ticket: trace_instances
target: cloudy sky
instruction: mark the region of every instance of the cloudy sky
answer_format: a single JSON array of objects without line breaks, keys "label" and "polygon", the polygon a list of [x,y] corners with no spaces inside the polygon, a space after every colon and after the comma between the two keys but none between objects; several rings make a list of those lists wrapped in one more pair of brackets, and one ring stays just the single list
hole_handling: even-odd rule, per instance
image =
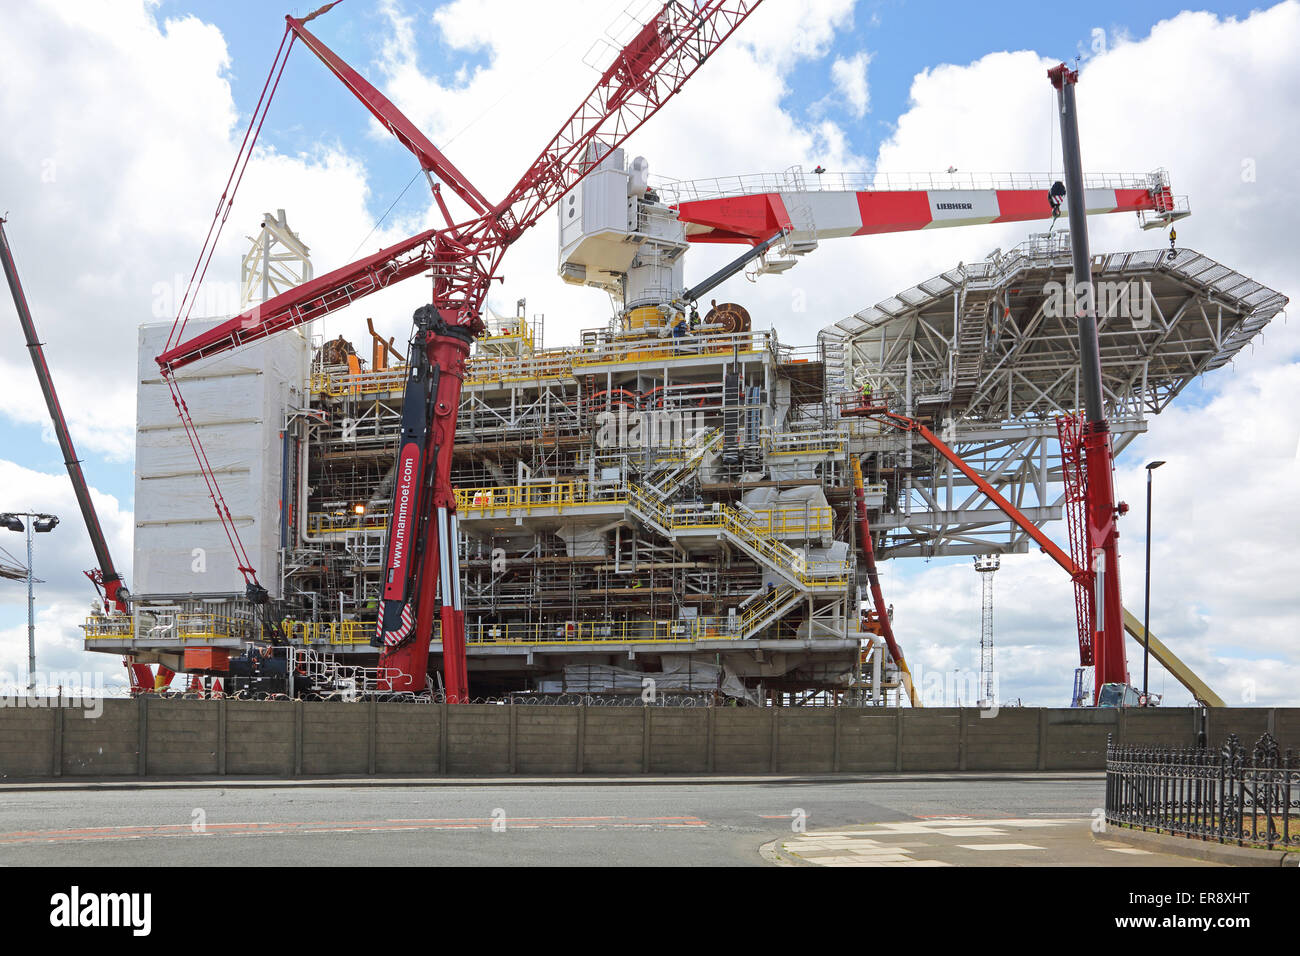
[{"label": "cloudy sky", "polygon": [[[766,0],[717,57],[629,144],[657,173],[685,178],[824,166],[831,170],[1044,171],[1060,163],[1046,67],[1078,56],[1084,165],[1091,172],[1144,172],[1166,166],[1195,214],[1179,226],[1180,241],[1293,297],[1300,280],[1293,229],[1300,198],[1294,162],[1300,124],[1300,5],[1099,2],[1044,10],[1041,4]],[[115,558],[130,583],[136,326],[171,318],[283,29],[282,13],[262,2],[8,1],[0,42],[0,208]],[[1152,627],[1231,704],[1300,705],[1300,559],[1296,558],[1300,336],[1280,317],[1234,364],[1199,381],[1119,461],[1118,494],[1134,506],[1122,526],[1127,605],[1141,608],[1145,460],[1161,458],[1154,517]],[[503,192],[595,81],[584,59],[626,2],[348,0],[313,24],[316,33],[388,94],[489,197]],[[437,223],[412,159],[302,47],[295,49],[209,276],[216,302],[238,282],[238,260],[262,211],[284,208],[322,272]],[[117,659],[83,654],[78,624],[92,595],[81,573],[93,560],[8,301],[9,346],[0,361],[0,508],[57,512],[65,523],[39,541],[38,656],[43,670],[97,670],[122,681]],[[790,344],[812,344],[817,329],[934,273],[1024,239],[1030,227],[1007,225],[829,242],[787,275],[723,289]],[[1035,704],[1065,705],[1076,658],[1069,584],[1042,555],[1006,557],[996,580],[1000,696]],[[967,560],[888,564],[884,580],[908,661],[930,675],[978,666],[978,581]],[[512,250],[491,301],[503,312],[527,296],[530,312],[546,313],[547,344],[562,345],[609,316],[604,295],[563,285],[555,276],[555,224],[549,216]],[[416,281],[334,316],[324,331],[363,337],[365,317],[402,339],[424,288]],[[0,686],[22,677],[26,659],[25,595],[19,584],[0,581]],[[1091,223],[1094,252],[1152,248],[1165,240],[1122,217]],[[688,278],[706,276],[729,252],[701,248],[688,263]],[[1176,704],[1190,697],[1156,666],[1152,688]],[[22,558],[22,536],[1,531],[0,546]]]}]

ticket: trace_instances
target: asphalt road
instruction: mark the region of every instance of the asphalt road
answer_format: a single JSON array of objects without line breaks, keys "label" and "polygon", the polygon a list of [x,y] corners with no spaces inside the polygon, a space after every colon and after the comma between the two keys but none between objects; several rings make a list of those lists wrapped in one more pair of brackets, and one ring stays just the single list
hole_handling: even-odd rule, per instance
[{"label": "asphalt road", "polygon": [[623,784],[544,781],[391,786],[298,784],[294,786],[35,790],[0,789],[0,865],[297,865],[413,864],[442,866],[571,864],[612,866],[767,865],[759,847],[800,833],[870,824],[945,818],[1069,821],[1062,829],[1079,837],[1051,854],[1050,864],[1147,865],[1174,862],[1173,858],[1095,853],[1085,822],[1102,801],[1104,780],[1101,774],[966,778],[893,775],[865,780],[758,781],[720,784],[658,781]]}]

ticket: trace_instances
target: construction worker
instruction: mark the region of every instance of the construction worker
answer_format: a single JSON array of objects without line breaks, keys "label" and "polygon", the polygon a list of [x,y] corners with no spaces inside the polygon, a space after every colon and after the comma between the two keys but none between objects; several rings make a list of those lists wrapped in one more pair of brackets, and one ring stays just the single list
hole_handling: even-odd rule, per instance
[{"label": "construction worker", "polygon": [[866,406],[871,404],[872,392],[872,385],[868,382],[864,382],[861,388],[861,394],[862,404]]},{"label": "construction worker", "polygon": [[672,321],[671,330],[674,341],[674,352],[678,354],[681,350],[680,340],[685,336],[689,328],[686,318],[680,314],[677,314]]}]

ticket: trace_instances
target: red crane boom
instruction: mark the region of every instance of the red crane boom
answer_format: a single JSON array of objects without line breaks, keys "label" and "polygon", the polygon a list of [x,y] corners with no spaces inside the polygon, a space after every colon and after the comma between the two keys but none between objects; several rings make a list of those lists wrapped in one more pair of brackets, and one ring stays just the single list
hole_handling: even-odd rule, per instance
[{"label": "red crane boom", "polygon": [[[452,222],[436,183],[431,185],[447,223],[296,288],[193,339],[172,346],[156,360],[172,387],[178,412],[193,444],[219,516],[239,556],[243,548],[172,375],[186,364],[306,323],[402,279],[433,269],[433,302],[417,310],[411,351],[379,621],[373,643],[381,647],[380,666],[390,670],[392,691],[424,690],[435,605],[440,593],[445,684],[449,702],[467,700],[463,615],[457,561],[457,526],[450,468],[461,385],[471,340],[484,329],[480,316],[487,289],[507,248],[594,167],[599,156],[618,146],[663,105],[756,8],[762,0],[708,0],[692,7],[669,2],[617,54],[590,92],[501,202],[493,206],[388,100],[303,26],[328,7],[299,20],[286,16],[287,31],[303,42],[419,160],[422,168],[448,185],[479,216],[461,223]],[[253,568],[240,561],[252,597],[266,600]]]}]

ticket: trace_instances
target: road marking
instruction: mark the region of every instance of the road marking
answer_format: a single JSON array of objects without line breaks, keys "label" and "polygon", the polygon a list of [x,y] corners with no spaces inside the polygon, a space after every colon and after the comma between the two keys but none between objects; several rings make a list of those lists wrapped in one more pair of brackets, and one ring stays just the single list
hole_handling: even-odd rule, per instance
[{"label": "road marking", "polygon": [[1008,843],[1004,844],[956,844],[960,848],[979,851],[1007,851],[1030,850],[1041,850],[1046,848],[1040,846],[1016,843]]},{"label": "road marking", "polygon": [[958,865],[944,860],[917,858],[918,850],[926,857],[947,850],[960,849],[988,853],[1045,850],[1044,846],[1015,842],[956,843],[980,837],[1010,837],[1015,831],[1026,829],[1042,830],[1081,824],[1084,819],[964,818],[944,816],[926,819],[874,824],[858,829],[843,829],[816,831],[799,835],[781,843],[783,851],[814,865],[831,866],[950,866]]},{"label": "road marking", "polygon": [[412,820],[403,819],[348,821],[298,821],[243,823],[209,823],[203,830],[195,831],[191,824],[118,826],[18,831],[0,834],[0,845],[77,842],[185,836],[242,836],[356,832],[394,832],[420,830],[444,831],[461,830],[489,830],[504,823],[505,829],[696,829],[707,828],[710,824],[697,817],[600,817],[578,817],[506,818],[502,820],[487,818],[459,818]]}]

